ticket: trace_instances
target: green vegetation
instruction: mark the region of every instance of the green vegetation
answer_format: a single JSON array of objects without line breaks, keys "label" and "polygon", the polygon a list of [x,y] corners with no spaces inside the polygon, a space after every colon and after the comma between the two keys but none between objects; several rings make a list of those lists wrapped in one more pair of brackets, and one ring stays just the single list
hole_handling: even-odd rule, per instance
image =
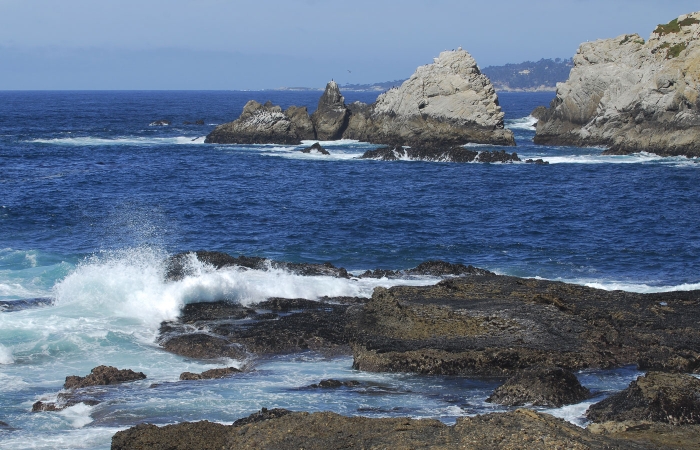
[{"label": "green vegetation", "polygon": [[679,56],[681,52],[685,50],[687,48],[687,44],[685,43],[681,43],[673,46],[668,49],[667,56],[668,59],[675,58]]},{"label": "green vegetation", "polygon": [[661,36],[673,33],[679,33],[682,26],[689,26],[695,24],[700,23],[700,20],[690,17],[689,17],[679,22],[677,18],[673,20],[667,24],[662,24],[658,25],[654,32],[655,33],[661,35]]},{"label": "green vegetation", "polygon": [[638,44],[643,45],[645,44],[645,40],[639,37],[634,37],[637,35],[626,35],[624,39],[620,42],[620,45],[623,45],[630,41]]}]

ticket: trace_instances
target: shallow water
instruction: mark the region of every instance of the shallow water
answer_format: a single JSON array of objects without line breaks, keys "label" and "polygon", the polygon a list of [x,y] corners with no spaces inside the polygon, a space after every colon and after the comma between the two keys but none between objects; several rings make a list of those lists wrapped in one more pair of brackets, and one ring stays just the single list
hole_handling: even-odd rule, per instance
[{"label": "shallow water", "polygon": [[[603,156],[600,148],[534,147],[531,110],[550,101],[552,94],[501,94],[508,126],[517,136],[519,157],[549,160],[550,165],[433,163],[409,161],[384,162],[355,159],[372,145],[353,141],[323,143],[332,157],[297,152],[302,146],[203,145],[203,137],[217,124],[236,118],[248,99],[314,107],[320,92],[0,92],[0,292],[0,419],[17,429],[0,432],[0,448],[108,448],[113,432],[141,422],[165,423],[203,419],[230,422],[267,406],[309,411],[325,410],[378,417],[395,416],[434,417],[451,424],[457,416],[502,410],[483,401],[500,380],[353,372],[350,358],[326,359],[310,354],[253,362],[254,371],[225,380],[177,383],[180,372],[251,363],[242,361],[197,362],[163,352],[154,343],[160,320],[174,318],[185,303],[225,298],[249,305],[270,296],[317,298],[326,295],[369,296],[376,285],[435,283],[435,279],[357,281],[295,276],[281,271],[216,271],[197,263],[192,276],[175,283],[163,283],[164,258],[179,251],[204,249],[301,262],[330,262],[354,271],[378,268],[405,269],[432,258],[470,264],[504,274],[562,280],[603,288],[647,292],[698,288],[700,281],[698,227],[700,174],[698,160],[647,155]],[[33,402],[57,396],[66,375],[84,375],[100,363],[146,372],[148,380],[104,390],[104,402],[94,407],[78,405],[59,413],[30,413]],[[627,369],[578,373],[583,384],[601,396],[624,387],[639,374]],[[362,381],[360,387],[328,391],[303,388],[324,378]],[[550,411],[582,426],[586,403]],[[349,93],[347,100],[373,101],[373,94]],[[155,120],[171,119],[170,127],[148,126]],[[203,118],[207,126],[182,125]],[[19,300],[26,302],[12,309],[6,303]]]}]

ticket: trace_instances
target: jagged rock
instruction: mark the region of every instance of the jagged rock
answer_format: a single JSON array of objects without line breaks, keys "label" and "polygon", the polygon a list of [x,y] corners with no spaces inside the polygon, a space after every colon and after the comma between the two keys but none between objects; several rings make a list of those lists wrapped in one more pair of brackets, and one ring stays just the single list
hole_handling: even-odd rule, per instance
[{"label": "jagged rock", "polygon": [[93,386],[100,386],[117,384],[145,379],[146,375],[141,372],[135,372],[130,369],[124,369],[120,370],[115,367],[102,365],[92,369],[90,374],[84,377],[76,376],[67,376],[64,385],[64,389],[75,389]]},{"label": "jagged rock", "polygon": [[561,407],[565,405],[578,403],[589,398],[590,394],[589,390],[583,387],[572,372],[558,367],[545,368],[541,367],[535,367],[521,372],[509,379],[502,386],[498,387],[486,401],[509,406],[522,406],[528,404],[536,406]]},{"label": "jagged rock", "polygon": [[59,393],[56,402],[37,401],[32,406],[32,412],[58,412],[81,403],[91,406],[94,406],[102,402],[94,396],[86,393]]},{"label": "jagged rock", "polygon": [[225,357],[236,359],[246,359],[247,353],[241,348],[223,337],[200,333],[193,334],[184,334],[171,337],[166,340],[161,344],[165,350],[180,355],[196,359],[211,359]]},{"label": "jagged rock", "polygon": [[257,449],[295,450],[376,449],[390,448],[401,449],[518,449],[522,448],[548,450],[557,448],[590,449],[615,448],[619,450],[649,448],[645,446],[597,435],[550,415],[520,409],[513,412],[458,418],[455,426],[448,426],[436,420],[428,419],[347,417],[327,412],[316,413],[294,412],[283,410],[264,410],[251,418],[226,426],[205,421],[162,426],[143,424],[116,433],[112,439],[112,450],[180,450]]},{"label": "jagged rock", "polygon": [[266,408],[262,408],[261,411],[252,414],[247,417],[240,419],[236,420],[233,424],[233,426],[241,426],[254,423],[257,423],[273,419],[279,418],[292,413],[292,411],[280,408],[276,408],[269,410]]},{"label": "jagged rock", "polygon": [[330,155],[330,153],[317,142],[311,146],[301,150],[301,152],[306,153],[315,153],[325,155]]},{"label": "jagged rock", "polygon": [[471,162],[482,162],[486,163],[497,162],[507,163],[508,162],[520,161],[516,153],[508,154],[504,150],[498,151],[483,151],[479,152],[462,147],[453,147],[448,149],[444,149],[439,147],[432,147],[404,148],[400,146],[386,147],[366,151],[361,157],[361,159],[373,159],[386,161],[407,160],[433,161],[440,162],[458,162],[462,163]]},{"label": "jagged rock", "polygon": [[184,381],[203,380],[224,378],[237,373],[241,373],[241,370],[234,367],[229,367],[227,368],[220,368],[208,370],[198,374],[190,372],[184,372],[180,375],[179,380]]},{"label": "jagged rock", "polygon": [[344,387],[354,387],[359,385],[360,383],[354,380],[342,381],[337,380],[333,379],[326,379],[328,380],[323,380],[316,384],[313,384],[307,387],[315,389],[317,388],[330,389]]},{"label": "jagged rock", "polygon": [[423,275],[440,277],[447,276],[482,275],[494,275],[492,272],[471,266],[466,266],[462,264],[454,264],[443,261],[433,261],[425,261],[414,268],[405,270],[397,271],[378,269],[371,271],[367,271],[360,275],[360,277],[369,278],[396,278],[408,276],[419,276]]},{"label": "jagged rock", "polygon": [[587,418],[595,422],[621,421],[641,421],[662,422],[674,425],[700,424],[700,380],[692,376],[684,374],[669,374],[658,372],[651,372],[632,382],[628,388],[590,407],[587,412]]},{"label": "jagged rock", "polygon": [[324,92],[319,101],[317,109],[311,117],[317,135],[317,139],[326,141],[342,139],[343,133],[347,127],[350,113],[349,109],[345,105],[344,98],[341,94],[337,83],[332,81],[327,84]]},{"label": "jagged rock", "polygon": [[268,102],[263,105],[253,100],[246,104],[240,117],[235,121],[218,126],[206,137],[205,142],[210,143],[228,144],[232,143],[245,144],[273,144],[298,145],[303,140],[316,138],[309,127],[310,121],[306,107],[291,107],[285,112],[280,107]]},{"label": "jagged rock", "polygon": [[538,120],[539,120],[547,114],[547,107],[543,106],[537,106],[529,115]]},{"label": "jagged rock", "polygon": [[515,141],[512,132],[504,128],[503,116],[496,93],[488,78],[480,72],[476,62],[465,50],[442,52],[431,64],[419,67],[413,75],[400,86],[380,95],[374,104],[369,105],[357,102],[347,106],[335,81],[328,83],[316,110],[309,120],[305,110],[296,120],[291,108],[283,113],[280,108],[251,101],[247,104],[241,117],[233,122],[217,127],[204,141],[211,143],[264,143],[297,144],[303,139],[335,140],[340,139],[357,139],[371,143],[446,151],[456,146],[473,143],[515,146]]},{"label": "jagged rock", "polygon": [[532,159],[528,159],[524,162],[528,164],[543,165],[547,165],[550,163],[547,161],[542,160],[544,159],[540,159],[534,160]]},{"label": "jagged rock", "polygon": [[558,85],[556,97],[548,110],[539,117],[535,139],[535,143],[549,145],[607,146],[606,154],[625,154],[644,151],[666,156],[680,155],[700,156],[700,12],[682,16],[668,24],[658,26],[646,43],[638,34],[627,34],[615,38],[582,44],[574,58],[574,67],[567,82]]}]

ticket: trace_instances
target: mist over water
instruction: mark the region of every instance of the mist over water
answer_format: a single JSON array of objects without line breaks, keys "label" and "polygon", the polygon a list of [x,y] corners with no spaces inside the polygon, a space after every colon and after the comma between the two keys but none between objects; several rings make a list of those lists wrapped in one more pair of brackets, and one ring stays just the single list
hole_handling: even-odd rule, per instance
[{"label": "mist over water", "polygon": [[[552,94],[500,94],[508,128],[515,132],[520,159],[542,159],[550,165],[433,163],[410,161],[385,162],[356,159],[374,145],[355,141],[323,142],[331,157],[298,152],[314,141],[298,146],[202,145],[204,136],[216,125],[236,118],[248,99],[314,107],[320,93],[276,92],[50,92],[44,93],[0,92],[0,324],[0,419],[18,430],[0,432],[0,448],[108,448],[112,433],[141,422],[165,423],[205,419],[229,423],[264,407],[311,411],[330,410],[350,415],[434,417],[451,424],[458,416],[503,410],[483,402],[500,380],[364,373],[351,370],[352,358],[327,359],[309,354],[258,361],[194,361],[164,352],[156,343],[160,322],[175,319],[184,305],[195,302],[225,300],[252,306],[269,297],[317,299],[326,296],[370,297],[375,287],[402,284],[425,285],[439,281],[429,277],[402,280],[304,277],[281,270],[215,269],[190,257],[183,280],[166,281],[167,259],[180,251],[208,250],[293,262],[332,263],[356,273],[369,269],[407,269],[432,259],[475,265],[502,274],[566,281],[606,289],[653,292],[700,288],[700,243],[697,239],[699,161],[685,158],[660,158],[653,155],[604,156],[601,149],[533,146],[533,108],[550,102]],[[148,380],[110,389],[98,406],[77,405],[58,413],[30,413],[34,401],[55,399],[67,375],[84,375],[101,363],[145,372]],[[639,373],[629,368],[578,373],[580,380],[600,398],[626,386]],[[177,383],[180,372],[251,364],[255,370],[229,380]],[[324,378],[361,380],[364,387],[326,394],[303,388]],[[587,403],[547,411],[583,426]],[[347,93],[346,100],[372,102],[375,94]],[[172,121],[169,127],[148,126],[161,118]],[[207,125],[184,125],[202,118]],[[474,150],[502,149],[481,145]]]}]

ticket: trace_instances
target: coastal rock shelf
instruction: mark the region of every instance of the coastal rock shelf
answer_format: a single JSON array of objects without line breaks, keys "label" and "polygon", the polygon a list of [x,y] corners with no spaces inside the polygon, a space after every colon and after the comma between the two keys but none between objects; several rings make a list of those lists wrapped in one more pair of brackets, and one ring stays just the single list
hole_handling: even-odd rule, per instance
[{"label": "coastal rock shelf", "polygon": [[646,43],[638,34],[627,34],[615,38],[582,44],[574,58],[574,66],[567,82],[558,85],[556,96],[546,112],[539,109],[535,143],[546,145],[607,146],[606,154],[626,154],[645,151],[665,156],[700,156],[700,12],[681,16],[667,24],[658,26]]},{"label": "coastal rock shelf", "polygon": [[354,139],[377,144],[396,146],[408,146],[425,151],[441,152],[469,143],[515,146],[513,132],[504,128],[503,116],[496,93],[488,78],[480,72],[474,59],[465,50],[445,51],[431,64],[419,67],[413,75],[400,86],[380,95],[372,105],[356,102],[347,106],[335,81],[328,83],[315,112],[310,117],[305,108],[291,107],[285,111],[269,103],[264,105],[251,101],[246,104],[242,115],[236,121],[218,126],[206,139],[207,143],[272,144],[299,145],[302,140],[323,140]]}]

